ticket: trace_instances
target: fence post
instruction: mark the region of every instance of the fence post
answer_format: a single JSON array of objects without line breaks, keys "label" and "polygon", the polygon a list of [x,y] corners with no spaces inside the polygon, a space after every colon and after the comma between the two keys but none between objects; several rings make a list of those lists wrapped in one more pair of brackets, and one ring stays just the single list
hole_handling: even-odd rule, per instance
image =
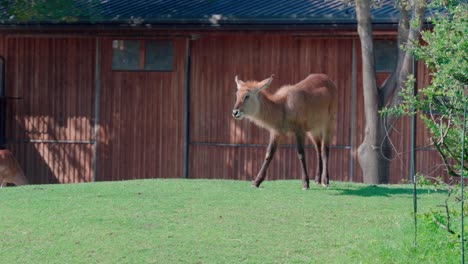
[{"label": "fence post", "polygon": [[6,100],[5,73],[5,60],[1,55],[0,58],[0,79],[1,77],[0,84],[0,149],[5,149],[6,147]]},{"label": "fence post", "polygon": [[461,263],[464,264],[465,259],[464,254],[464,166],[465,144],[466,122],[467,95],[468,97],[468,86],[467,84],[464,88],[463,105],[464,105],[463,116],[463,126],[462,141],[461,162],[460,174],[461,194],[461,233],[460,237],[461,245]]},{"label": "fence post", "polygon": [[189,143],[190,137],[190,96],[190,67],[191,59],[190,55],[191,47],[191,40],[193,39],[193,35],[186,38],[186,46],[185,77],[185,86],[184,109],[184,142],[183,165],[183,178],[189,178],[189,153],[190,141]]},{"label": "fence post", "polygon": [[100,99],[100,73],[101,75],[100,68],[100,41],[99,37],[96,37],[95,42],[95,94],[94,101],[95,99],[94,118],[94,145],[93,168],[93,182],[96,182],[98,178],[97,176],[98,166],[98,143],[99,121]]}]

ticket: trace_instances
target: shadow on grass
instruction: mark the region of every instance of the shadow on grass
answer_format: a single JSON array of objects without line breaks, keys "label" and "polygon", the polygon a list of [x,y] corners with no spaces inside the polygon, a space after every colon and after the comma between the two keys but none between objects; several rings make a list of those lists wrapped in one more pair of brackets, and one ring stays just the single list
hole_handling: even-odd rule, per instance
[{"label": "shadow on grass", "polygon": [[[392,188],[383,186],[371,185],[367,185],[369,186],[365,186],[354,188],[337,188],[336,190],[340,192],[338,195],[349,195],[366,197],[379,196],[387,197],[395,195],[400,195],[404,194],[411,195],[413,194],[413,189],[411,186],[405,187],[396,187]],[[428,191],[433,192],[433,191],[426,188],[417,188],[417,195],[424,194],[428,194]],[[445,193],[446,191],[438,190],[439,193]]]}]

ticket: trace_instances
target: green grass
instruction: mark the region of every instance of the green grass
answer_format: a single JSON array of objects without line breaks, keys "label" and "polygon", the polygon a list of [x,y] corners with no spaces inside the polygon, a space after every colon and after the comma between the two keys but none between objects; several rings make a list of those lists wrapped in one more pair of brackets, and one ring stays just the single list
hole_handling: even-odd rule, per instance
[{"label": "green grass", "polygon": [[[279,181],[265,182],[260,189],[251,188],[249,182],[212,180],[139,180],[135,181],[64,185],[40,185],[0,189],[0,263],[7,263],[453,263],[459,259],[458,248],[448,243],[446,235],[429,224],[419,221],[418,247],[413,248],[412,190],[410,185],[376,186],[332,182],[328,190],[316,185],[308,191],[302,191],[300,181]],[[419,211],[428,211],[441,201],[443,194],[420,191],[419,200]]]}]

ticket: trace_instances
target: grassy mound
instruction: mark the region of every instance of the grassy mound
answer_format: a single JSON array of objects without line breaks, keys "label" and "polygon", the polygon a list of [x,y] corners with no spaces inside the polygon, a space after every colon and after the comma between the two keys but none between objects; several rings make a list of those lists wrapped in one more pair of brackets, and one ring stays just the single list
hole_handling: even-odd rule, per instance
[{"label": "grassy mound", "polygon": [[[458,249],[448,243],[446,235],[428,223],[419,222],[418,247],[413,248],[412,190],[410,185],[375,186],[332,182],[330,187],[312,186],[311,190],[302,191],[300,181],[279,181],[265,182],[260,189],[251,188],[249,182],[216,180],[137,180],[133,181],[62,185],[40,185],[0,189],[0,257],[2,263],[253,263],[451,263],[459,259]],[[441,201],[444,195],[421,190],[419,197],[419,211],[428,211]]]}]

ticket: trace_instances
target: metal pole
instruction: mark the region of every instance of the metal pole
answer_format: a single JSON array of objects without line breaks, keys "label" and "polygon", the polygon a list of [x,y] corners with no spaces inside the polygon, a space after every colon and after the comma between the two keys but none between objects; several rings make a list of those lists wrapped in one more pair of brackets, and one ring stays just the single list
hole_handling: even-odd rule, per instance
[{"label": "metal pole", "polygon": [[189,107],[190,99],[190,62],[191,64],[190,57],[190,51],[191,37],[186,39],[186,65],[185,69],[186,73],[185,78],[185,87],[184,110],[185,114],[184,119],[184,145],[183,168],[183,178],[188,178],[189,176],[188,168],[189,158],[189,126],[190,124],[189,119],[190,105]]},{"label": "metal pole", "polygon": [[[416,247],[417,245],[417,192],[415,166],[415,151],[414,153],[415,145],[415,117],[413,113],[410,118],[411,125],[410,145],[411,143],[410,158],[410,176],[412,180],[413,186],[413,203],[414,225],[414,239],[413,246]],[[413,55],[412,60],[412,71],[414,76],[416,76],[416,70],[415,59]],[[415,81],[413,85],[413,96],[416,95],[417,81]],[[412,106],[412,112],[414,112],[414,103]]]},{"label": "metal pole", "polygon": [[0,72],[1,76],[0,85],[0,149],[5,149],[6,147],[6,96],[5,77],[6,79],[5,72],[5,60],[4,58],[0,56],[0,68],[1,66]]},{"label": "metal pole", "polygon": [[417,245],[417,198],[416,173],[413,173],[412,179],[413,183],[413,207],[414,225],[414,241],[413,246],[416,247]]},{"label": "metal pole", "polygon": [[465,144],[466,122],[466,112],[467,104],[466,95],[468,95],[468,86],[466,86],[464,91],[463,102],[464,106],[463,119],[463,126],[462,141],[461,162],[460,174],[461,194],[461,233],[460,237],[461,243],[461,263],[464,264],[465,259],[464,254],[464,166]]},{"label": "metal pole", "polygon": [[356,94],[356,64],[355,39],[353,39],[352,42],[352,61],[351,84],[351,95],[350,124],[351,124],[350,131],[350,150],[349,181],[352,182],[354,177],[354,136],[355,122],[355,118],[356,112],[355,114]]},{"label": "metal pole", "polygon": [[98,164],[98,143],[99,121],[100,99],[100,44],[100,40],[97,36],[95,42],[96,47],[95,48],[95,94],[94,125],[94,137],[93,141],[94,145],[93,168],[93,180],[95,183],[98,178],[97,176]]},{"label": "metal pole", "polygon": [[[416,131],[415,122],[415,116],[414,114],[410,116],[410,146],[411,147],[410,152],[410,173],[409,177],[413,182],[414,184],[415,180],[414,178],[415,170],[415,129]],[[412,71],[414,76],[417,76],[417,68],[415,64],[415,59],[413,55],[412,60]],[[413,96],[417,95],[416,94],[417,84],[417,80],[416,80],[413,85]],[[412,106],[412,112],[414,112],[414,103]]]}]

